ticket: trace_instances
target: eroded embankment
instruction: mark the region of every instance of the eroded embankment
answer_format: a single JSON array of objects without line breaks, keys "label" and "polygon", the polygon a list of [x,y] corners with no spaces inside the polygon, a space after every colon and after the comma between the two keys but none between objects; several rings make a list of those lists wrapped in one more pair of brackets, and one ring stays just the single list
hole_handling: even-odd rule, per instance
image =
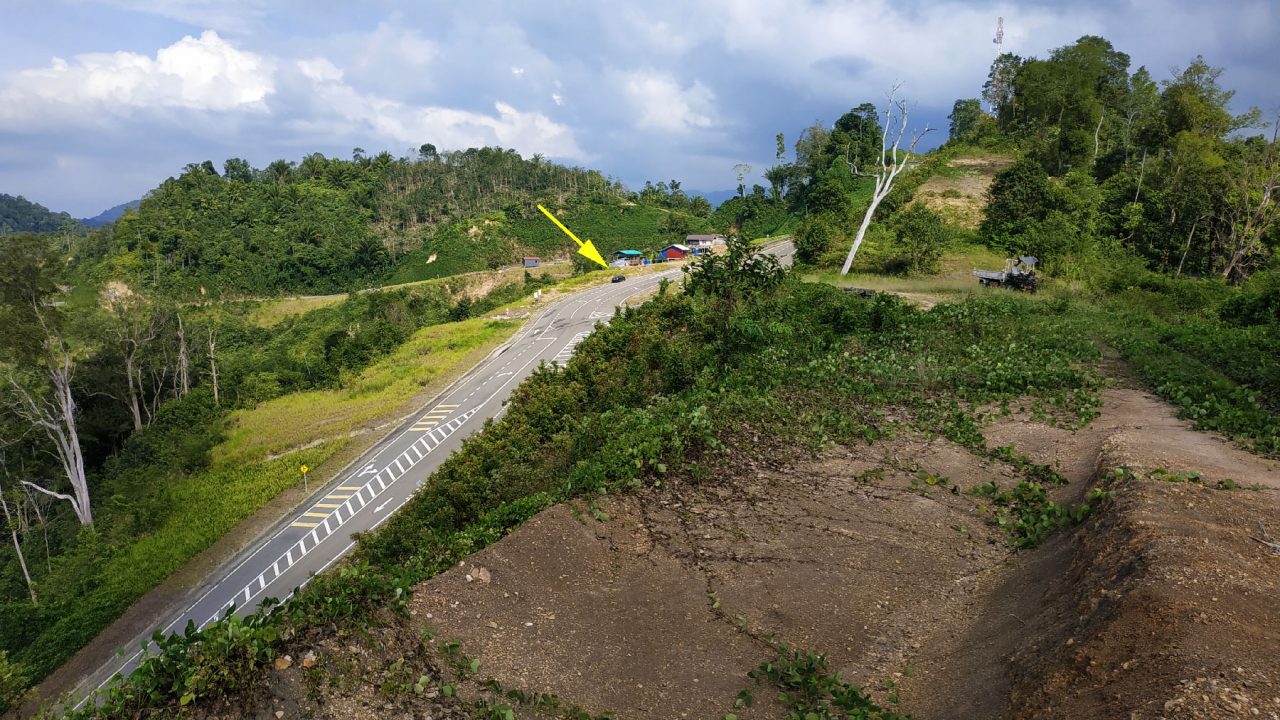
[{"label": "eroded embankment", "polygon": [[[985,499],[965,492],[987,481],[1010,487],[1021,478],[1012,464],[976,455],[943,440],[907,434],[868,446],[835,449],[814,460],[781,467],[744,459],[731,477],[552,507],[501,541],[418,588],[408,607],[409,621],[372,635],[328,640],[316,648],[317,667],[279,669],[257,712],[340,717],[490,717],[456,699],[485,697],[479,681],[492,678],[506,691],[553,694],[592,713],[611,711],[621,718],[782,718],[776,688],[756,688],[747,673],[778,654],[776,643],[823,652],[845,679],[871,688],[874,702],[918,718],[1273,717],[1280,712],[1280,613],[1276,612],[1280,555],[1249,537],[1280,530],[1275,466],[1210,436],[1191,431],[1153,397],[1133,390],[1107,390],[1101,417],[1078,433],[1012,419],[987,429],[990,446],[1012,444],[1038,462],[1054,464],[1070,483],[1053,491],[1063,504],[1077,500],[1103,476],[1116,498],[1079,527],[1061,532],[1037,550],[1014,552],[1004,532],[992,526]],[[556,716],[548,703],[523,707],[504,695],[517,717]],[[753,689],[753,707],[733,707],[743,689]]]}]

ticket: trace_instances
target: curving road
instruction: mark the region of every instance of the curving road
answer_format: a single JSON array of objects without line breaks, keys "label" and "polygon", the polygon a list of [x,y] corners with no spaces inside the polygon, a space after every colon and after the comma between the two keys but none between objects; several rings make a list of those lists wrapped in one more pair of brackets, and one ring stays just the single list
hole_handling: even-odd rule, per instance
[{"label": "curving road", "polygon": [[[233,604],[241,615],[252,611],[266,597],[286,598],[346,553],[354,545],[353,534],[373,530],[400,508],[465,438],[482,427],[486,418],[499,416],[511,391],[543,362],[566,362],[599,320],[605,322],[630,298],[650,292],[664,278],[673,280],[682,274],[678,268],[585,290],[548,305],[513,338],[354,462],[340,478],[318,488],[309,501],[277,524],[233,562],[192,593],[189,605],[163,628],[166,633],[183,630],[190,621],[201,628],[223,615]],[[126,659],[114,658],[80,683],[72,696],[82,696],[77,708],[118,674],[127,675],[140,663],[141,650]],[[770,246],[767,250],[789,265],[794,248],[788,240]],[[129,647],[138,647],[145,635]]]}]

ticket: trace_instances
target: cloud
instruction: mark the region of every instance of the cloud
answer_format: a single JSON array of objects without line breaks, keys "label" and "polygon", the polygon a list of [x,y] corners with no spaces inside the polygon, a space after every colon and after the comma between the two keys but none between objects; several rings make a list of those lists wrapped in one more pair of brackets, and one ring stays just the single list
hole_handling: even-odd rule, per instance
[{"label": "cloud", "polygon": [[237,49],[211,30],[195,38],[188,36],[157,52],[155,58],[128,52],[80,54],[69,61],[55,57],[48,67],[17,72],[7,86],[0,89],[0,128],[14,130],[45,128],[52,120],[70,124],[94,124],[98,113],[127,114],[143,109],[172,108],[207,111],[265,110],[265,99],[274,91],[274,61],[257,54]]},{"label": "cloud", "polygon": [[265,14],[268,7],[268,0],[95,0],[100,3],[125,10],[164,17],[198,27],[240,32],[251,30]]},{"label": "cloud", "polygon": [[509,103],[498,101],[494,103],[495,115],[435,105],[417,106],[374,94],[363,93],[342,81],[342,73],[331,63],[321,58],[297,62],[297,66],[302,75],[312,82],[310,91],[318,106],[313,112],[293,122],[292,126],[299,131],[337,133],[355,136],[371,134],[386,141],[415,147],[428,141],[443,149],[491,146],[515,149],[523,154],[540,153],[547,157],[580,160],[586,157],[569,128],[538,112],[520,111]]},{"label": "cloud", "polygon": [[[460,4],[440,0],[358,3],[306,0],[43,0],[16,3],[12,42],[0,44],[0,191],[33,193],[44,187],[48,206],[111,205],[137,196],[189,162],[239,155],[259,164],[312,152],[345,153],[355,146],[402,154],[426,141],[451,149],[484,143],[582,161],[635,186],[647,179],[681,179],[687,188],[732,188],[734,163],[745,160],[760,169],[773,163],[775,134],[783,131],[789,141],[816,119],[828,123],[861,102],[881,103],[895,81],[913,105],[912,123],[943,127],[954,99],[978,96],[996,50],[991,41],[997,16],[1005,16],[1005,50],[1041,57],[1085,34],[1101,34],[1160,79],[1198,53],[1225,69],[1224,85],[1237,89],[1236,110],[1280,104],[1272,69],[1280,62],[1280,17],[1273,0],[1237,0],[1228,14],[1198,0],[1151,0],[1117,3],[1100,0],[793,0],[660,0],[616,5],[573,0],[549,12],[541,5],[510,0]],[[78,165],[59,167],[53,156],[75,157]],[[88,48],[130,51],[80,55]],[[43,22],[52,6],[60,21]]]},{"label": "cloud", "polygon": [[676,79],[669,75],[651,71],[624,73],[620,79],[620,85],[635,114],[636,127],[666,132],[686,133],[694,128],[707,128],[713,125],[711,106],[715,97],[713,92],[700,82],[696,81],[687,88],[681,88]]},{"label": "cloud", "polygon": [[352,38],[357,46],[358,55],[354,60],[356,65],[362,69],[375,69],[380,72],[385,72],[388,67],[397,66],[420,69],[425,67],[438,56],[438,47],[436,43],[426,38],[411,28],[402,27],[398,22],[381,21],[373,32],[357,35]]}]

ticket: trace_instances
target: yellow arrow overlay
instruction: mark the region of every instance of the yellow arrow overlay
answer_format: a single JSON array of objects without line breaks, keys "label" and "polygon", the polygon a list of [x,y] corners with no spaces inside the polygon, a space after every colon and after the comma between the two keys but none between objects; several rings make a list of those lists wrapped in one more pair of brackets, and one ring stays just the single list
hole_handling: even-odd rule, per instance
[{"label": "yellow arrow overlay", "polygon": [[579,247],[578,253],[606,268],[609,267],[594,245],[591,240],[582,241],[548,210],[540,204],[537,204],[538,209],[545,215],[560,229],[576,242]]}]

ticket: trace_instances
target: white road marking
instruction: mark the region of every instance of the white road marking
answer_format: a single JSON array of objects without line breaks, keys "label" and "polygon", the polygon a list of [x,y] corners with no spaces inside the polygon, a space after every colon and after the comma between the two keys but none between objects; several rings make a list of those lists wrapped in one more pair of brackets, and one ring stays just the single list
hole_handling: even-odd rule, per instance
[{"label": "white road marking", "polygon": [[[571,324],[578,317],[578,313],[586,308],[589,303],[598,303],[609,302],[616,306],[619,300],[629,297],[632,293],[630,288],[617,288],[610,286],[604,286],[603,290],[588,291],[583,298],[575,301],[576,307],[571,310],[567,303],[557,307],[551,313],[548,324],[541,329],[542,336],[534,338],[534,343],[522,345],[516,357],[522,356],[526,352],[533,350],[536,343],[548,339],[545,334],[555,329],[556,322],[561,321],[563,326],[563,316],[567,312]],[[223,581],[216,582],[199,598],[194,602],[166,628],[166,633],[170,630],[211,594],[220,588],[225,579],[231,577],[241,568],[252,560],[261,552],[269,547],[272,541],[290,529],[288,525],[282,525],[275,535],[260,544],[250,555],[245,558],[232,570],[223,576]],[[399,435],[385,438],[379,445],[380,447],[372,459],[355,477],[367,475],[372,471],[377,473],[374,478],[378,483],[382,491],[386,490],[387,484],[383,479],[380,472],[376,471],[376,460],[383,452],[395,446],[397,441],[408,435],[409,429]],[[482,407],[486,406],[512,382],[513,377],[505,382],[476,407],[469,415],[443,435],[438,442],[442,442],[450,434],[461,426]],[[308,552],[305,534],[296,544],[299,549],[299,555],[296,559],[293,554],[293,547],[288,548],[284,556],[290,567]],[[322,572],[343,555],[354,545],[353,541],[327,561],[317,572]],[[520,369],[510,374],[516,376],[523,372],[528,366],[542,355],[546,348],[540,351],[533,352],[530,360],[522,365]],[[309,534],[313,542],[311,552],[320,544],[320,539],[317,535],[316,530],[312,529]],[[523,332],[517,337],[517,342],[522,342],[522,338],[527,338],[539,332],[537,328],[531,328],[527,333]],[[667,275],[675,274],[675,270],[650,276],[651,280],[657,280]],[[377,527],[395,512],[380,517],[372,527]],[[371,481],[367,486],[371,494],[371,500],[377,496],[378,492],[374,490]],[[139,651],[124,665],[122,669],[142,655]],[[479,387],[474,387],[467,397],[472,397],[483,388]],[[83,705],[93,694],[85,696],[76,707]],[[392,477],[388,467],[388,475],[387,480],[393,482],[399,478]],[[500,416],[505,409],[505,405],[498,410],[494,417]],[[249,588],[245,588],[247,603],[252,596],[249,592]],[[503,365],[503,369],[509,367],[513,358],[509,357],[507,363]],[[101,688],[111,681],[110,677],[96,688]],[[215,620],[220,616],[216,613],[205,624]],[[378,506],[378,510],[384,508],[389,500]],[[396,509],[397,509],[410,499],[406,497]],[[479,376],[483,369],[478,369],[475,376]],[[458,406],[437,405],[438,408]],[[345,524],[338,515],[339,525]],[[234,601],[228,603],[225,607],[233,606]],[[496,356],[489,362],[496,363]],[[278,560],[272,565],[278,568]],[[590,331],[581,334],[584,338]],[[310,577],[301,584],[306,585]],[[402,476],[405,469],[401,468]],[[287,596],[293,596],[292,591]],[[362,508],[364,503],[361,496]]]}]

